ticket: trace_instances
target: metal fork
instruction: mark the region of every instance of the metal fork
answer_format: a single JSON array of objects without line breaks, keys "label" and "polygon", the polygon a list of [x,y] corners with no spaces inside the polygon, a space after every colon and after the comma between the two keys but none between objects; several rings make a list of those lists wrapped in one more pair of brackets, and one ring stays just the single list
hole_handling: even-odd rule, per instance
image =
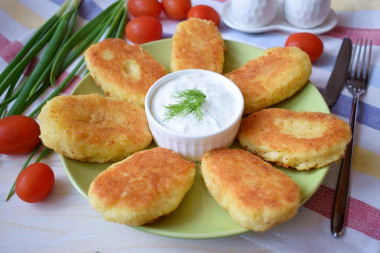
[{"label": "metal fork", "polygon": [[[351,165],[354,142],[355,128],[356,118],[360,95],[365,93],[368,84],[372,45],[372,39],[370,42],[368,55],[367,53],[367,39],[365,40],[364,51],[361,60],[361,55],[363,39],[360,40],[359,48],[357,54],[356,52],[358,45],[358,38],[352,55],[347,77],[346,87],[353,97],[351,112],[349,123],[352,131],[352,141],[347,145],[344,157],[341,164],[339,176],[337,184],[334,203],[330,226],[331,232],[334,237],[339,237],[341,234],[345,225],[346,210],[348,199],[349,184]],[[354,69],[353,68],[355,56],[356,53],[356,61]]]}]

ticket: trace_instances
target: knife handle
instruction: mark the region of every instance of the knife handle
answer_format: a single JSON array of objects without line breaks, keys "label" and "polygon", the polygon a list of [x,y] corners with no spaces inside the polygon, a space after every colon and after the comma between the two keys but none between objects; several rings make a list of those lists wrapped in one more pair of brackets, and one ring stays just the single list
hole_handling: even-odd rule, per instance
[{"label": "knife handle", "polygon": [[346,148],[345,155],[342,161],[337,185],[333,209],[330,226],[331,232],[334,237],[339,237],[341,234],[345,225],[345,221],[349,191],[350,173],[351,169],[352,157],[354,145],[354,137],[355,129],[356,115],[358,104],[359,97],[354,96],[352,104],[350,121],[350,125],[352,133],[352,138],[350,142]]}]

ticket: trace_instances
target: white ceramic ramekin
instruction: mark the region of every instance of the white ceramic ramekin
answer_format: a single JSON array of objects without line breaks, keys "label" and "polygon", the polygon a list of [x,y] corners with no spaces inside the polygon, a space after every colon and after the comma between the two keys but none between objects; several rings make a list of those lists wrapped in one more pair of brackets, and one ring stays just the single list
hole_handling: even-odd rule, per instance
[{"label": "white ceramic ramekin", "polygon": [[[223,147],[228,147],[233,143],[240,125],[244,106],[244,100],[240,89],[229,79],[224,76],[217,73],[205,70],[195,69],[188,70],[183,70],[174,72],[167,75],[156,81],[149,90],[146,96],[145,103],[145,109],[150,129],[154,138],[155,142],[158,146],[170,149],[178,153],[187,159],[198,161],[204,152]],[[231,121],[222,128],[212,133],[208,133],[196,135],[190,135],[188,134],[175,132],[162,125],[155,117],[152,112],[152,99],[155,95],[157,90],[170,80],[174,80],[183,75],[190,74],[199,73],[211,77],[224,84],[235,98],[236,104],[238,109],[236,114],[231,115]]]}]

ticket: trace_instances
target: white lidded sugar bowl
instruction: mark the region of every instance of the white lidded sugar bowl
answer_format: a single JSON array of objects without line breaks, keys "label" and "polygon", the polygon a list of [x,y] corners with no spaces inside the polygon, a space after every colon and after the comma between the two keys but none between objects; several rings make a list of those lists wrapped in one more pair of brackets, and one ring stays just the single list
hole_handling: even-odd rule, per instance
[{"label": "white lidded sugar bowl", "polygon": [[231,0],[231,10],[234,19],[247,25],[255,27],[259,27],[267,25],[275,18],[277,11],[277,0]]},{"label": "white lidded sugar bowl", "polygon": [[306,28],[313,28],[318,26],[322,24],[327,18],[330,12],[331,8],[331,0],[284,0],[283,7],[285,18],[287,22],[296,27],[308,29]]}]

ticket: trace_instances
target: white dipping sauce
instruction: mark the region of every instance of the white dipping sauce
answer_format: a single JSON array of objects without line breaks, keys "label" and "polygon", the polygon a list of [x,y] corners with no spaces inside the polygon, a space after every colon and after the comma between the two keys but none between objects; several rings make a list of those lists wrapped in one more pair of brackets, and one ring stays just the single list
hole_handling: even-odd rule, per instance
[{"label": "white dipping sauce", "polygon": [[[233,123],[239,113],[240,106],[238,97],[240,94],[235,91],[237,87],[231,87],[235,84],[226,81],[224,76],[217,76],[208,74],[202,73],[188,73],[168,80],[159,87],[155,92],[152,97],[149,107],[153,116],[162,126],[175,132],[185,134],[190,136],[211,134],[225,128]],[[201,122],[196,118],[194,114],[189,114],[183,117],[174,117],[166,121],[168,110],[165,106],[178,103],[178,99],[173,96],[178,92],[191,89],[197,89],[201,91],[206,95],[206,99],[201,108],[203,115]]]}]

